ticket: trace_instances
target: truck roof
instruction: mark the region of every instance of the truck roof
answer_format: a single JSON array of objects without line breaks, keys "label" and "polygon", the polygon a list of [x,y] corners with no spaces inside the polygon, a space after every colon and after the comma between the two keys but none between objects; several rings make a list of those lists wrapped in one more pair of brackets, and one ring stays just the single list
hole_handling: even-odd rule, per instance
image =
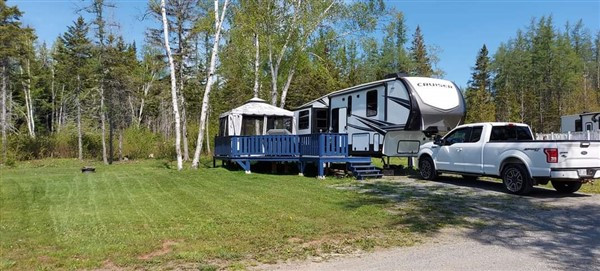
[{"label": "truck roof", "polygon": [[505,126],[510,125],[521,126],[525,126],[529,127],[528,125],[523,123],[509,122],[481,122],[479,123],[474,123],[464,124],[457,127],[468,127],[472,126],[483,125],[488,124],[494,126]]}]

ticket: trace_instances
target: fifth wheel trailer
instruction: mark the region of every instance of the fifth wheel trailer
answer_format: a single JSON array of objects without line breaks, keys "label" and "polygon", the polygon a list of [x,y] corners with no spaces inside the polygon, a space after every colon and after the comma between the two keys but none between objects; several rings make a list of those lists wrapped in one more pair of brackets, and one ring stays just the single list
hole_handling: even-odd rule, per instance
[{"label": "fifth wheel trailer", "polygon": [[381,80],[367,83],[333,92],[297,108],[294,112],[297,126],[295,131],[299,134],[327,132],[348,134],[349,151],[351,155],[366,156],[412,157],[416,156],[422,143],[430,141],[433,135],[449,131],[463,122],[466,111],[464,99],[459,88],[451,81],[433,78],[405,76],[401,74],[392,74]]}]

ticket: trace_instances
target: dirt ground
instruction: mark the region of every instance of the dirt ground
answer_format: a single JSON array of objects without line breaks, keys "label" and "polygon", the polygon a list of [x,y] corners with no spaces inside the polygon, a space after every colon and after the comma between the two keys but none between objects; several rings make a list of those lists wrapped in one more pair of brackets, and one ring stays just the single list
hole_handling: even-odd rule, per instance
[{"label": "dirt ground", "polygon": [[[426,206],[432,210],[431,215],[435,217],[437,209],[443,209],[448,218],[468,222],[433,228],[425,242],[415,246],[363,252],[326,259],[314,259],[257,266],[258,269],[269,270],[538,270],[600,270],[600,195],[577,193],[570,195],[561,195],[553,190],[536,187],[530,196],[517,196],[504,193],[502,183],[487,180],[469,181],[450,176],[433,182],[426,182],[406,177],[369,181],[355,187],[343,187],[339,189],[356,189],[365,193],[374,193],[394,201],[400,210],[410,202],[413,209],[416,198],[419,206]],[[425,216],[423,223],[430,222]]]}]

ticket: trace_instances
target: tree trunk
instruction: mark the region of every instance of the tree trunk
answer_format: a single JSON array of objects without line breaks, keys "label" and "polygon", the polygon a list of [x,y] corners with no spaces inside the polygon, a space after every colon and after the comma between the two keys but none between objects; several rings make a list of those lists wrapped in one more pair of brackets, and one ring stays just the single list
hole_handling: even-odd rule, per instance
[{"label": "tree trunk", "polygon": [[143,115],[143,111],[145,103],[145,99],[147,96],[151,87],[156,76],[155,73],[152,73],[149,83],[148,81],[144,86],[143,92],[143,96],[140,103],[140,107],[137,120],[138,126],[141,124],[142,119]]},{"label": "tree trunk", "polygon": [[253,91],[254,95],[255,98],[259,97],[259,73],[260,57],[259,42],[259,38],[257,33],[254,34],[255,46],[255,57],[254,70],[255,74]]},{"label": "tree trunk", "polygon": [[161,9],[163,28],[164,40],[164,44],[166,51],[169,63],[170,70],[171,88],[172,103],[174,116],[175,120],[175,142],[176,156],[178,170],[183,170],[183,163],[181,153],[181,138],[180,115],[178,106],[177,87],[174,62],[169,43],[168,28],[168,24],[166,14],[166,0],[161,0]]},{"label": "tree trunk", "polygon": [[52,66],[51,71],[51,118],[50,116],[51,132],[54,133],[55,131],[55,124],[56,118],[55,120],[56,112],[56,102],[55,83],[55,73],[54,66]]},{"label": "tree trunk", "polygon": [[122,161],[123,159],[123,128],[119,129],[118,147],[118,157],[119,161]]},{"label": "tree trunk", "polygon": [[[207,76],[207,80],[202,102],[200,121],[199,130],[196,148],[192,165],[193,168],[198,168],[199,161],[202,148],[203,139],[205,132],[207,115],[210,93],[214,80],[214,74],[216,63],[216,59],[218,55],[220,37],[221,33],[222,25],[226,11],[229,0],[225,0],[220,18],[216,24],[216,29],[212,51],[211,60]],[[218,10],[218,0],[215,0],[215,10]]]},{"label": "tree trunk", "polygon": [[284,108],[288,90],[290,86],[292,80],[295,73],[295,65],[294,65],[289,72],[288,77],[285,84],[283,90],[282,88],[282,92],[280,104],[280,108]]},{"label": "tree trunk", "polygon": [[64,92],[65,86],[63,83],[61,91],[61,98],[59,110],[57,113],[57,133],[61,133],[60,132],[63,122],[63,118],[64,100]]},{"label": "tree trunk", "polygon": [[189,150],[187,127],[187,115],[185,107],[185,100],[183,96],[183,93],[180,93],[181,103],[181,121],[182,127],[181,125],[182,130],[183,148],[183,161],[190,161]]},{"label": "tree trunk", "polygon": [[[27,78],[24,83],[22,80],[23,91],[25,102],[25,114],[26,122],[28,130],[28,133],[31,138],[35,138],[35,131],[33,113],[33,109],[30,86],[31,87],[30,75],[29,60],[27,60]],[[23,76],[23,70],[20,66],[20,72]]]},{"label": "tree trunk", "polygon": [[105,109],[104,100],[105,100],[103,88],[101,84],[100,89],[100,110],[101,128],[101,132],[102,152],[102,157],[104,164],[108,165],[107,152],[106,140],[105,115],[106,117],[105,112],[104,107]]},{"label": "tree trunk", "polygon": [[77,113],[77,119],[78,139],[78,156],[79,160],[83,160],[83,149],[82,136],[81,117],[81,106],[78,94],[75,99],[76,99]]},{"label": "tree trunk", "polygon": [[7,121],[6,117],[7,111],[6,103],[7,99],[6,100],[7,82],[6,68],[3,64],[1,73],[2,79],[1,94],[1,112],[0,121],[2,137],[2,162],[5,163],[7,155],[7,136],[6,132],[7,128]]},{"label": "tree trunk", "polygon": [[269,62],[271,73],[271,87],[272,85],[271,94],[271,105],[276,106],[277,104],[278,91],[277,88],[278,68],[279,68],[273,61],[272,51],[270,47],[269,49]]},{"label": "tree trunk", "polygon": [[[210,141],[210,137],[209,128],[210,123],[208,120],[206,123],[206,139],[207,155],[211,155]],[[211,112],[210,108],[208,114],[209,120],[210,118],[210,110]]]}]

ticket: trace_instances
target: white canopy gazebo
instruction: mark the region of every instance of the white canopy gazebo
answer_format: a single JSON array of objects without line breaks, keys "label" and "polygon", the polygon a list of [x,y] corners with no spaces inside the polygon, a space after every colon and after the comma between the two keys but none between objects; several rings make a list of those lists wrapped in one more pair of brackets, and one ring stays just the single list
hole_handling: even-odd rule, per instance
[{"label": "white canopy gazebo", "polygon": [[221,114],[219,118],[220,121],[219,136],[259,135],[267,135],[269,130],[280,130],[284,129],[293,134],[296,134],[295,127],[294,113],[290,111],[271,105],[259,98],[252,98],[241,106]]}]

